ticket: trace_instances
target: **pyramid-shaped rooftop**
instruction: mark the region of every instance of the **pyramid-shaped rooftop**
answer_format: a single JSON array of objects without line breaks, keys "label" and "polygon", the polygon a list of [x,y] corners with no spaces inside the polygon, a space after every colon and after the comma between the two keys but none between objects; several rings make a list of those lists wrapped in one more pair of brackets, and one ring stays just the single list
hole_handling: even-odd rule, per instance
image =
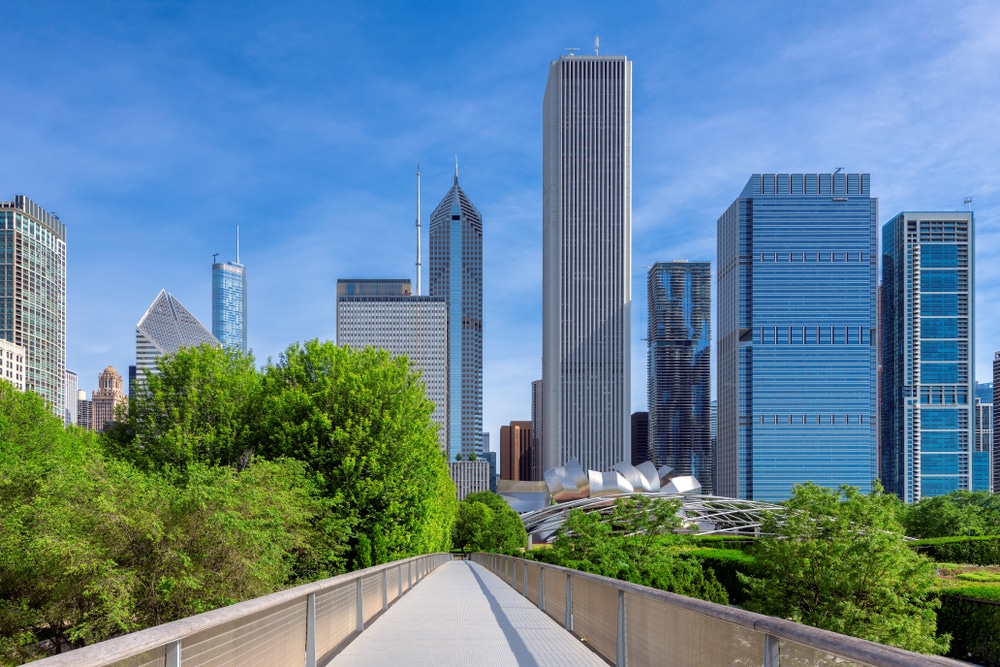
[{"label": "pyramid-shaped rooftop", "polygon": [[173,354],[183,347],[193,347],[205,343],[215,346],[221,345],[217,338],[196,319],[178,300],[162,289],[157,297],[137,324],[137,330],[163,354]]}]

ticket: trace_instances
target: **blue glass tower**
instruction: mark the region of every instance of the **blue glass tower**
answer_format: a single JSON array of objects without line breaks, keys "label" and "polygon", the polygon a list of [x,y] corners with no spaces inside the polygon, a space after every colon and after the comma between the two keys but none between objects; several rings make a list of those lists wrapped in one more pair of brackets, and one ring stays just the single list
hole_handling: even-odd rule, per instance
[{"label": "blue glass tower", "polygon": [[972,487],[975,417],[974,413],[973,220],[972,212],[903,212],[883,226],[882,383],[882,478],[886,488],[908,502]]},{"label": "blue glass tower", "polygon": [[871,197],[869,174],[754,174],[738,197],[718,221],[718,417],[716,494],[777,502],[788,497],[794,484],[808,481],[835,488],[844,483],[869,491],[876,474],[877,433],[876,414],[876,330],[877,200]]},{"label": "blue glass tower", "polygon": [[649,448],[653,462],[659,466],[668,465],[681,475],[693,475],[700,481],[706,494],[713,490],[713,468],[710,421],[710,374],[711,266],[709,262],[674,261],[654,264],[647,275],[649,316],[648,325],[648,374]]},{"label": "blue glass tower", "polygon": [[239,243],[237,230],[237,257],[235,262],[214,263],[212,269],[212,333],[224,346],[237,348],[244,352],[247,352],[247,286],[245,266],[239,262]]},{"label": "blue glass tower", "polygon": [[459,186],[457,164],[454,184],[430,216],[430,264],[429,271],[430,297],[446,297],[448,313],[448,451],[450,461],[459,453],[465,456],[482,453],[483,283],[482,256],[482,216]]}]

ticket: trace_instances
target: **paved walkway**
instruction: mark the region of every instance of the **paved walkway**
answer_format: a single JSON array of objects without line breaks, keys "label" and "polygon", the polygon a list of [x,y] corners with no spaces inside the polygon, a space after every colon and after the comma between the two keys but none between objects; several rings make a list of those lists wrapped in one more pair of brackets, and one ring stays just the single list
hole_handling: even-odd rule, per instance
[{"label": "paved walkway", "polygon": [[500,579],[481,566],[468,561],[450,561],[440,566],[392,606],[339,654],[330,664],[336,667],[378,665],[405,667],[426,665],[475,667],[521,665],[532,667],[564,666],[569,667],[607,667],[607,663]]}]

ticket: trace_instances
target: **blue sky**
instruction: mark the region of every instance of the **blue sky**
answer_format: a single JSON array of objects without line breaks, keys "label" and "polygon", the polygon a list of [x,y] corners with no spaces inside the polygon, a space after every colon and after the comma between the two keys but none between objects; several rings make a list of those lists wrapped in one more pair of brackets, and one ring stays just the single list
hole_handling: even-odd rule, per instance
[{"label": "blue sky", "polygon": [[484,215],[485,309],[484,426],[497,442],[500,424],[530,417],[530,382],[541,374],[541,104],[549,62],[575,46],[589,52],[599,34],[602,54],[624,54],[633,60],[633,410],[645,409],[645,265],[674,259],[715,260],[715,222],[753,172],[870,172],[882,224],[901,210],[961,210],[970,196],[976,215],[976,378],[990,382],[992,355],[1000,349],[1000,8],[995,2],[814,2],[720,1],[487,3],[473,2],[62,2],[5,2],[0,71],[0,200],[23,193],[61,217],[68,229],[68,367],[80,373],[80,387],[91,391],[108,363],[123,373],[134,360],[134,324],[164,287],[209,327],[211,255],[233,260],[237,224],[249,282],[249,344],[261,364],[296,340],[335,338],[335,282],[340,277],[412,277],[414,268],[415,167],[421,163],[424,221],[451,183],[454,155],[459,155],[462,187]]}]

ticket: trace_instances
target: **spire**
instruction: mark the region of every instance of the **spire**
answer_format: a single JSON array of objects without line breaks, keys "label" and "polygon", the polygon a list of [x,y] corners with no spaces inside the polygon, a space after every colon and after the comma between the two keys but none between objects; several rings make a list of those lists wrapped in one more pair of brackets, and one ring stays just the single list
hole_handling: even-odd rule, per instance
[{"label": "spire", "polygon": [[236,227],[236,263],[238,264],[240,263],[239,252],[239,224]]},{"label": "spire", "polygon": [[455,165],[454,184],[457,185],[458,183],[458,176],[459,172],[458,167],[458,157],[456,153],[455,158]]}]

